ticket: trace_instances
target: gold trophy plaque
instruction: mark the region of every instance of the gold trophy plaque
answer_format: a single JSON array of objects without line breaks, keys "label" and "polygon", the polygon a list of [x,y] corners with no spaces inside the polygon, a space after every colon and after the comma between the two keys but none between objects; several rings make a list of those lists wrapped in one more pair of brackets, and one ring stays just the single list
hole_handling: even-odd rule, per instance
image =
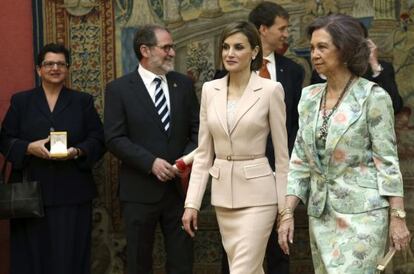
[{"label": "gold trophy plaque", "polygon": [[52,131],[54,132],[50,132],[50,153],[51,157],[56,158],[62,158],[67,157],[68,153],[67,148],[67,132],[65,131]]}]

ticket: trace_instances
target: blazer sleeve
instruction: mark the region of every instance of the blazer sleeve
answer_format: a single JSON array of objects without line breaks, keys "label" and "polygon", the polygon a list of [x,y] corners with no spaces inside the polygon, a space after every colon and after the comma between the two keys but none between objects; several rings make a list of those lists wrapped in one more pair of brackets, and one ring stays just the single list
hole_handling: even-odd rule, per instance
[{"label": "blazer sleeve", "polygon": [[286,126],[285,127],[286,119],[286,113],[284,99],[284,93],[282,85],[278,82],[276,82],[276,87],[271,93],[269,103],[269,120],[271,136],[274,149],[275,161],[275,172],[278,207],[280,212],[284,207],[287,184],[287,178],[289,162],[288,141]]},{"label": "blazer sleeve", "polygon": [[189,185],[185,202],[185,206],[199,210],[202,202],[209,176],[209,170],[212,165],[214,154],[214,150],[213,139],[208,127],[207,120],[208,120],[207,113],[207,107],[209,106],[208,97],[208,89],[207,87],[208,83],[203,84],[200,113],[200,124],[198,136],[198,147],[195,154]]},{"label": "blazer sleeve", "polygon": [[3,121],[0,136],[0,147],[1,151],[4,156],[9,152],[8,159],[13,165],[13,169],[23,169],[24,163],[28,156],[26,154],[27,148],[30,142],[27,140],[20,138],[20,133],[19,126],[21,123],[21,112],[24,106],[25,102],[23,96],[13,95],[11,99],[10,105],[8,110]]},{"label": "blazer sleeve", "polygon": [[94,105],[94,101],[92,96],[89,95],[85,97],[83,110],[84,112],[83,118],[86,119],[85,123],[86,139],[77,144],[73,146],[80,149],[85,153],[82,157],[80,157],[75,161],[79,168],[86,169],[91,169],[96,162],[102,157],[105,152],[104,136],[103,127],[102,123],[99,117]]},{"label": "blazer sleeve", "polygon": [[128,135],[127,117],[124,108],[123,100],[122,96],[123,92],[113,82],[107,85],[105,93],[104,125],[105,141],[109,151],[112,153],[123,162],[132,167],[144,173],[148,173],[151,172],[152,165],[156,158],[154,155],[142,146],[131,141]]},{"label": "blazer sleeve", "polygon": [[390,98],[384,90],[378,86],[374,86],[372,91],[367,100],[367,112],[368,128],[372,145],[372,153],[375,166],[377,170],[377,182],[380,195],[385,196],[403,196],[403,186],[402,177],[399,166],[396,137],[394,129],[394,117],[392,104]]},{"label": "blazer sleeve", "polygon": [[199,104],[197,98],[195,94],[194,86],[192,81],[189,82],[191,82],[190,86],[192,87],[187,90],[190,91],[186,95],[187,106],[186,106],[189,110],[189,114],[190,128],[189,139],[187,144],[184,150],[184,154],[187,154],[191,152],[195,149],[197,148],[198,141],[199,119]]},{"label": "blazer sleeve", "polygon": [[[298,196],[305,205],[307,202],[310,190],[310,168],[309,161],[306,154],[305,149],[305,144],[303,140],[303,122],[299,112],[299,129],[296,138],[289,165],[289,169],[287,189],[287,195]],[[306,94],[305,89],[302,92],[302,97],[300,101],[297,109],[302,110],[303,106],[306,102]]]}]

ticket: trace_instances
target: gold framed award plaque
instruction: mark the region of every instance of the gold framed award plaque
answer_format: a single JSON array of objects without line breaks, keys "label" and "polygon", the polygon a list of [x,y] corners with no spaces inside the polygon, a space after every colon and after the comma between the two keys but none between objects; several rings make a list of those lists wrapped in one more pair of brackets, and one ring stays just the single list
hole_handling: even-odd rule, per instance
[{"label": "gold framed award plaque", "polygon": [[67,132],[65,131],[52,131],[54,132],[50,132],[50,153],[51,157],[56,158],[62,158],[67,156],[68,155],[67,146]]}]

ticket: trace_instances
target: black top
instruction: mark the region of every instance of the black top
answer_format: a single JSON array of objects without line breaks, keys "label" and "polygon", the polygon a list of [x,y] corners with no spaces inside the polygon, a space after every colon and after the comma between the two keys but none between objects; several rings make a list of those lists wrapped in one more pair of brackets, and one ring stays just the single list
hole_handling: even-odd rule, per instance
[{"label": "black top", "polygon": [[[58,205],[82,203],[90,200],[96,196],[96,189],[92,174],[92,168],[105,152],[103,131],[103,127],[95,108],[92,96],[86,93],[76,91],[63,87],[60,93],[54,111],[50,111],[43,88],[40,87],[17,93],[12,96],[10,106],[3,121],[0,137],[0,150],[4,155],[9,150],[12,139],[17,139],[10,149],[9,160],[13,165],[10,182],[21,180],[22,169],[28,172],[28,180],[36,180],[40,182],[45,205]],[[84,156],[70,160],[49,160],[26,154],[27,148],[30,142],[47,138],[52,128],[56,131],[67,131],[67,147],[75,147],[80,149],[84,152]]]}]

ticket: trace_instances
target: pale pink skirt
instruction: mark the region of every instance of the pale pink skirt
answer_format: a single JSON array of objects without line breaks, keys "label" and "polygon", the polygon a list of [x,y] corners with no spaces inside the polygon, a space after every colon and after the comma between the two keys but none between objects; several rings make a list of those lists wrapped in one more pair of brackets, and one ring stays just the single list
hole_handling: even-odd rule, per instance
[{"label": "pale pink skirt", "polygon": [[277,205],[267,205],[265,206],[259,206],[236,209],[231,209],[220,207],[215,207],[216,214],[224,248],[227,253],[230,271],[230,274],[264,274],[263,267],[263,262],[266,248],[269,236],[274,225],[277,211]]}]

